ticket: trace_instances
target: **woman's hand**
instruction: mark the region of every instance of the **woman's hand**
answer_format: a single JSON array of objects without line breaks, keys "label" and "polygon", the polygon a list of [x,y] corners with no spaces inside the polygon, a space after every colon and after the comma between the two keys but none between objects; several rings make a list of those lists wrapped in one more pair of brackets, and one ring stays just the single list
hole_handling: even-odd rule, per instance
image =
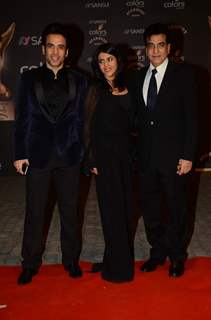
[{"label": "woman's hand", "polygon": [[98,171],[97,168],[93,168],[90,170],[93,174],[98,175]]},{"label": "woman's hand", "polygon": [[26,175],[26,170],[28,169],[23,170],[24,166],[28,167],[29,166],[29,162],[28,159],[23,159],[19,160],[14,161],[14,163],[13,164],[16,169],[16,171],[22,175]]},{"label": "woman's hand", "polygon": [[183,159],[179,159],[179,162],[177,168],[177,174],[179,175],[183,175],[189,173],[192,168],[192,161],[187,160]]}]

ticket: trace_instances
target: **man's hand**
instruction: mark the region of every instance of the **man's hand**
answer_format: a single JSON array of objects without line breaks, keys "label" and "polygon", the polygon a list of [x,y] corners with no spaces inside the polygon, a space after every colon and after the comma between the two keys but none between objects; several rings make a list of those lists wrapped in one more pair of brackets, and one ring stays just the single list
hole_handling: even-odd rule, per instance
[{"label": "man's hand", "polygon": [[28,159],[20,159],[22,160],[18,160],[14,161],[14,162],[13,164],[16,169],[17,172],[23,175],[27,174],[23,171],[23,165],[26,164],[24,165],[29,166],[29,162]]},{"label": "man's hand", "polygon": [[192,168],[192,161],[181,159],[180,159],[178,164],[177,167],[177,174],[180,175],[187,174]]}]

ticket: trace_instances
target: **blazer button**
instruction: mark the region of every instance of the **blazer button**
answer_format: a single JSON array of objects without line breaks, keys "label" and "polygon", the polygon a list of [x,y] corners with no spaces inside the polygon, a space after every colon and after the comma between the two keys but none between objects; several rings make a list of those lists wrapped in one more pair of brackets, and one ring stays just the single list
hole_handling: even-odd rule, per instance
[{"label": "blazer button", "polygon": [[150,121],[150,125],[153,126],[154,125],[154,121]]}]

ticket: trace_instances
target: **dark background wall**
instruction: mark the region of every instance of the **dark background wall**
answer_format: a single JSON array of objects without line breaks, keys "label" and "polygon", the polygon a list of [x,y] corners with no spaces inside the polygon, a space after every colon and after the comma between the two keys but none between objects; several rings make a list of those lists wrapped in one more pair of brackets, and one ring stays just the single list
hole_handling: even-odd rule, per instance
[{"label": "dark background wall", "polygon": [[[18,77],[21,72],[42,65],[42,59],[40,43],[40,35],[44,26],[49,23],[56,21],[66,23],[71,33],[71,46],[70,62],[73,66],[89,72],[91,56],[96,46],[104,42],[110,41],[123,44],[128,49],[129,68],[136,67],[140,68],[147,63],[144,50],[142,35],[146,26],[157,21],[179,25],[184,37],[184,50],[182,54],[184,59],[195,66],[198,81],[199,93],[200,144],[199,153],[203,153],[210,141],[211,134],[209,130],[211,118],[210,112],[211,106],[209,80],[211,73],[211,17],[211,0],[196,1],[160,0],[109,0],[74,0],[59,0],[14,1],[9,0],[1,3],[0,33],[2,43],[4,34],[12,23],[15,22],[15,32],[5,52],[3,68],[0,67],[0,81],[11,93],[10,97],[0,96],[0,174],[13,174],[12,159],[13,100]],[[4,51],[0,44],[0,57]]]}]

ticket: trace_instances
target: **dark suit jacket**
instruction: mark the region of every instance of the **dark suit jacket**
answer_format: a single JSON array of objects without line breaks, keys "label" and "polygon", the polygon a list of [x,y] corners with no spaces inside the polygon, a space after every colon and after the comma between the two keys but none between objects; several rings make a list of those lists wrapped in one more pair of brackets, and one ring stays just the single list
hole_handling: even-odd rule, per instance
[{"label": "dark suit jacket", "polygon": [[169,62],[159,91],[154,111],[150,112],[146,106],[144,101],[142,92],[143,84],[148,67],[146,67],[138,71],[130,86],[132,92],[134,112],[136,117],[136,123],[138,134],[138,150],[140,166],[142,170],[152,167],[160,168],[163,170],[176,170],[177,163],[180,158],[193,161],[196,150],[197,142],[197,106],[196,91],[193,70],[186,64],[174,64]]},{"label": "dark suit jacket", "polygon": [[46,111],[45,104],[46,104],[44,91],[40,78],[42,67],[23,73],[20,80],[16,102],[16,117],[14,135],[14,156],[15,160],[22,159],[29,159],[30,165],[37,168],[42,168],[46,166],[52,153],[55,152],[62,157],[68,166],[75,165],[81,161],[83,154],[82,133],[84,100],[87,84],[86,79],[79,73],[67,70],[69,93],[69,97],[57,121],[56,122],[51,119]]}]

